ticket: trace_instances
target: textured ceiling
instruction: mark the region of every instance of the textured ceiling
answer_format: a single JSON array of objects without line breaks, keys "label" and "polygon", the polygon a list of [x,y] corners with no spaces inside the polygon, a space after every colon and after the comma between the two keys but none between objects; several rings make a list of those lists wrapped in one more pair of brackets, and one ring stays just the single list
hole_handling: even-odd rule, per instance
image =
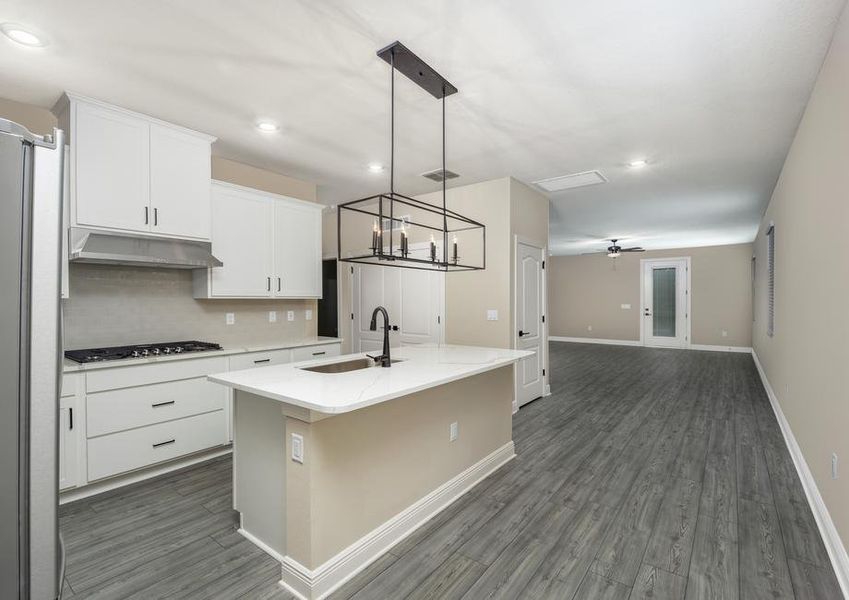
[{"label": "textured ceiling", "polygon": [[[330,204],[387,188],[387,174],[368,173],[369,162],[388,163],[388,67],[374,51],[399,38],[461,90],[448,99],[448,168],[461,174],[452,187],[511,174],[524,182],[598,168],[610,182],[551,195],[551,248],[556,255],[604,248],[601,238],[625,237],[625,244],[661,248],[750,241],[777,177],[845,0],[716,0],[709,2],[649,1],[381,0],[252,0],[248,3],[218,0],[5,0],[0,7],[0,21],[16,21],[41,30],[51,39],[46,49],[24,49],[0,38],[0,96],[49,107],[65,88],[219,136],[215,153],[317,182],[321,201]],[[440,166],[439,103],[403,78],[398,80],[396,189],[413,195],[439,188],[418,174]],[[282,126],[278,134],[261,134],[252,126],[258,118],[271,118]],[[625,163],[645,156],[651,163],[643,170],[629,170]]]}]

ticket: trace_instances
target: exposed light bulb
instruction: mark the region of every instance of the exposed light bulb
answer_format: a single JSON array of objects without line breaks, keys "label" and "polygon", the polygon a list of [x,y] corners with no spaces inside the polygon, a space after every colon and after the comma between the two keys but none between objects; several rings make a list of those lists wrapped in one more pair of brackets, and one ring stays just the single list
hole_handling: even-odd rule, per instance
[{"label": "exposed light bulb", "polygon": [[639,159],[629,162],[628,165],[629,167],[635,169],[639,169],[644,167],[648,164],[646,159]]}]

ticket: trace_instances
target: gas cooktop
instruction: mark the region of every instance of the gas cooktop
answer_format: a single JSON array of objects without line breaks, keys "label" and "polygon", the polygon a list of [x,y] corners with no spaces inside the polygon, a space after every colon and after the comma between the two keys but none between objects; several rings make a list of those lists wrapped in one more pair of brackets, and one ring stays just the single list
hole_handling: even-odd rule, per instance
[{"label": "gas cooktop", "polygon": [[101,362],[134,358],[142,358],[217,350],[221,349],[220,344],[197,341],[181,341],[167,343],[135,345],[73,350],[65,351],[65,357],[79,363]]}]

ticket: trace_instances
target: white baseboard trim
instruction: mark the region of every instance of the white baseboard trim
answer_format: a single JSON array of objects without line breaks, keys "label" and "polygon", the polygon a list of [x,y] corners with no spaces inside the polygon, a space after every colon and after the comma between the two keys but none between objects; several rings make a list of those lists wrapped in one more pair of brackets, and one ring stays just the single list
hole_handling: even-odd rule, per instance
[{"label": "white baseboard trim", "polygon": [[689,347],[690,350],[707,351],[711,351],[728,352],[752,354],[752,347],[723,346],[719,345],[713,345],[691,344]]},{"label": "white baseboard trim", "polygon": [[59,504],[61,505],[123,487],[200,463],[232,453],[232,448],[229,444],[223,448],[217,448],[211,451],[203,451],[183,458],[179,458],[172,461],[106,479],[82,486],[61,491],[59,497]]},{"label": "white baseboard trim", "polygon": [[486,477],[515,457],[514,443],[510,441],[418,501],[379,527],[375,529],[315,569],[311,570],[288,556],[282,556],[249,533],[240,528],[239,532],[282,564],[282,574],[280,585],[302,600],[319,600],[327,596],[429,520]]},{"label": "white baseboard trim", "polygon": [[[559,342],[582,343],[630,346],[644,346],[640,341],[593,338],[570,337],[558,336],[549,336],[548,340]],[[744,347],[713,345],[692,344],[684,348],[671,348],[674,349],[685,349],[703,351],[715,351],[745,353],[752,353],[752,347]]]},{"label": "white baseboard trim", "polygon": [[550,384],[546,384],[544,388],[544,390],[543,397],[547,397],[551,395],[551,389]]},{"label": "white baseboard trim", "polygon": [[771,385],[768,380],[754,349],[752,355],[759,374],[778,422],[787,446],[804,489],[805,493],[826,548],[843,594],[845,598],[849,598],[849,557],[828,510],[817,487],[816,483]]},{"label": "white baseboard trim", "polygon": [[600,344],[613,345],[636,346],[641,346],[642,344],[637,340],[623,340],[594,338],[570,337],[559,336],[549,336],[549,341],[563,342]]}]

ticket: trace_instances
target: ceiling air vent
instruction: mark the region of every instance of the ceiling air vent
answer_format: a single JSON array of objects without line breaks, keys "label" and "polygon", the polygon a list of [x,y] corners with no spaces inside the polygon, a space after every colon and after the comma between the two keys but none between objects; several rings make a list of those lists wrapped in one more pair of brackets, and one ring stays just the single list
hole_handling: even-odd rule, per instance
[{"label": "ceiling air vent", "polygon": [[607,179],[597,170],[594,170],[561,176],[535,181],[534,184],[546,191],[551,192],[556,192],[581,187],[589,186],[607,182]]},{"label": "ceiling air vent", "polygon": [[422,173],[422,176],[429,179],[437,182],[441,182],[445,179],[452,179],[460,177],[458,174],[449,170],[436,169],[428,172]]}]

